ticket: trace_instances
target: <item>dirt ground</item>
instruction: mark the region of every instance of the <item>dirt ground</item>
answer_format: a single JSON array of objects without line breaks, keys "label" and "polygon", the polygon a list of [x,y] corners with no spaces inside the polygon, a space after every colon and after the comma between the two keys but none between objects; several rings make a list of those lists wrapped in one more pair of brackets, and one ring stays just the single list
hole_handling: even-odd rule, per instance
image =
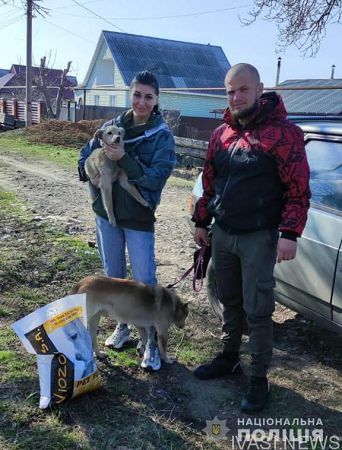
[{"label": "dirt ground", "polygon": [[[282,306],[278,306],[274,316],[275,328],[275,347],[273,364],[270,375],[272,393],[271,402],[264,412],[255,416],[259,418],[296,418],[321,420],[325,435],[341,435],[342,407],[341,384],[342,350],[340,337],[321,329]],[[87,184],[79,182],[76,170],[62,168],[51,163],[31,160],[16,156],[2,148],[0,154],[0,189],[12,191],[29,205],[37,219],[58,225],[67,233],[78,236],[90,242],[95,240],[94,221],[88,196]],[[214,380],[207,382],[197,381],[190,372],[194,367],[177,364],[167,368],[168,380],[177,379],[186,395],[170,392],[176,398],[174,414],[199,430],[206,426],[206,421],[216,418],[225,421],[229,431],[228,436],[236,434],[239,427],[246,428],[240,420],[248,420],[239,410],[239,403],[248,383],[249,363],[247,337],[244,337],[242,352],[244,375],[233,379]],[[177,186],[173,183],[168,183],[157,212],[156,239],[156,253],[159,281],[165,285],[176,280],[191,264],[194,247],[186,219],[189,188]],[[217,347],[220,334],[220,325],[207,302],[205,287],[199,295],[192,291],[189,278],[177,288],[183,299],[190,302],[191,312],[186,330],[196,343],[198,335],[207,337],[208,346]],[[158,377],[161,393],[169,390],[162,372]],[[268,426],[250,426],[250,428],[277,428],[269,422]],[[159,398],[149,399],[158,403]],[[147,375],[141,375],[145,381]],[[227,443],[225,448],[231,448]]]}]

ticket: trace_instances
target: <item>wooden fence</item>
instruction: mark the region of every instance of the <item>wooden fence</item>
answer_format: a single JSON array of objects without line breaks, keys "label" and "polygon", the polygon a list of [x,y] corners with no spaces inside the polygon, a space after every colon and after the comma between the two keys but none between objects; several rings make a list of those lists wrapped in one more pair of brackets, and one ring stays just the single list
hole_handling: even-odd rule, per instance
[{"label": "wooden fence", "polygon": [[[174,134],[174,135],[187,138],[208,141],[214,129],[223,123],[223,119],[186,116],[180,116],[179,111],[176,115],[176,111],[163,111],[164,118],[169,124]],[[72,108],[76,108],[75,113],[71,113],[69,105],[69,113],[66,107],[62,108],[61,112],[60,119],[69,121],[72,116],[76,122],[83,119],[88,120],[102,119],[109,120],[116,117],[128,108],[88,105],[83,105],[79,106],[74,103]]]},{"label": "wooden fence", "polygon": [[81,107],[76,109],[76,122],[80,120],[93,120],[100,119],[109,120],[119,115],[128,108],[118,107],[112,107],[92,105],[82,105]]},{"label": "wooden fence", "polygon": [[[15,99],[7,100],[9,99],[0,98],[0,113],[8,114],[14,117],[17,121],[22,122],[26,122],[26,106],[25,102]],[[37,102],[32,102],[31,106],[32,118],[32,124],[36,124],[41,123],[42,118],[45,113],[45,104],[41,100]]]}]

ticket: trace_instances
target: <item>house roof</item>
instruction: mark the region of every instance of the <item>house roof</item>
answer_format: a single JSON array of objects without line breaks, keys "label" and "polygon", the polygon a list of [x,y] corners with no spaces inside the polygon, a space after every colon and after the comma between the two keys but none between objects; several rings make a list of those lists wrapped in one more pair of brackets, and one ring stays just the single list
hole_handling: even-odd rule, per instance
[{"label": "house roof", "polygon": [[[26,66],[24,65],[13,64],[10,70],[10,73],[13,73],[15,76],[10,80],[8,84],[12,86],[25,84],[26,76]],[[59,86],[63,70],[59,69],[47,68],[44,71],[44,75],[47,85],[52,86]],[[32,66],[32,73],[33,85],[35,80],[39,79],[40,75],[40,67]],[[67,76],[66,86],[73,86],[77,84],[77,80],[71,76]]]},{"label": "house roof", "polygon": [[[120,71],[126,86],[129,86],[136,73],[143,70],[149,70],[157,76],[161,88],[197,88],[224,87],[224,77],[231,66],[221,47],[208,44],[207,45],[131,34],[107,31],[102,31],[98,46],[103,42],[101,38],[103,37],[108,46],[112,56]],[[224,94],[224,91],[210,91],[206,90],[201,93],[212,94]],[[93,57],[91,65],[95,62]]]},{"label": "house roof", "polygon": [[342,79],[295,79],[293,80],[287,80],[281,83],[277,86],[278,88],[285,87],[313,87],[317,88],[322,87],[338,87],[341,89],[332,89],[292,90],[276,90],[282,96],[288,113],[291,114],[333,114],[337,115],[342,114]]},{"label": "house roof", "polygon": [[12,79],[14,75],[13,73],[8,73],[7,71],[7,73],[3,75],[0,79],[0,90],[1,88],[1,87],[6,86],[8,82]]},{"label": "house roof", "polygon": [[75,86],[77,85],[77,77],[75,76],[67,75],[66,77],[74,87]]},{"label": "house roof", "polygon": [[[15,86],[25,86],[26,82],[26,66],[24,65],[13,64],[9,72],[0,78],[0,90],[4,87],[13,87],[10,91],[4,88],[1,94],[5,94],[11,92],[11,95],[20,97],[21,90],[24,93],[26,89],[17,87]],[[51,95],[55,97],[57,95],[63,70],[46,68],[44,71],[44,76],[47,87]],[[40,67],[32,67],[32,84],[34,89],[32,93],[34,100],[39,100],[43,98],[40,80]],[[74,92],[69,88],[71,88],[77,85],[77,79],[71,76],[67,76],[63,97],[65,99],[74,99]]]},{"label": "house roof", "polygon": [[8,69],[0,69],[0,77],[1,77],[7,74],[9,71]]}]

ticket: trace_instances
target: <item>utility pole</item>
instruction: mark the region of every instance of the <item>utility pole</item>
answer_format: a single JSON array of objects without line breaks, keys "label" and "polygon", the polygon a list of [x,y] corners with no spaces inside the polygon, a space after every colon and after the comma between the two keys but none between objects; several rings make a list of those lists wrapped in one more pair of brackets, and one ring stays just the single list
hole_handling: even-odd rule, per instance
[{"label": "utility pole", "polygon": [[281,57],[278,57],[277,66],[276,80],[275,85],[277,86],[279,83],[280,76],[281,62]]},{"label": "utility pole", "polygon": [[27,4],[27,25],[26,48],[26,127],[32,126],[32,112],[31,108],[32,104],[32,8],[33,0],[26,0]]}]

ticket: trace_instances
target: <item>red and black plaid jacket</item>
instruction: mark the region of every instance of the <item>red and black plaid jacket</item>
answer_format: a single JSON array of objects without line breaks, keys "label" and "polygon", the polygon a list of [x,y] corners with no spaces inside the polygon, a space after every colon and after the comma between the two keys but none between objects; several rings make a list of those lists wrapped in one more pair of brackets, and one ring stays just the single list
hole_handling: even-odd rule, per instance
[{"label": "red and black plaid jacket", "polygon": [[[309,170],[304,145],[303,134],[301,129],[286,119],[286,111],[280,96],[273,92],[262,95],[259,111],[252,122],[243,127],[235,122],[228,108],[224,116],[225,123],[214,131],[210,140],[203,171],[203,195],[197,203],[192,220],[196,223],[196,227],[207,227],[211,222],[213,214],[217,223],[223,228],[237,234],[268,228],[279,228],[285,238],[294,239],[302,233],[306,222],[310,196],[309,181]],[[207,212],[208,203],[212,204],[215,197],[217,206],[214,213]]]}]

